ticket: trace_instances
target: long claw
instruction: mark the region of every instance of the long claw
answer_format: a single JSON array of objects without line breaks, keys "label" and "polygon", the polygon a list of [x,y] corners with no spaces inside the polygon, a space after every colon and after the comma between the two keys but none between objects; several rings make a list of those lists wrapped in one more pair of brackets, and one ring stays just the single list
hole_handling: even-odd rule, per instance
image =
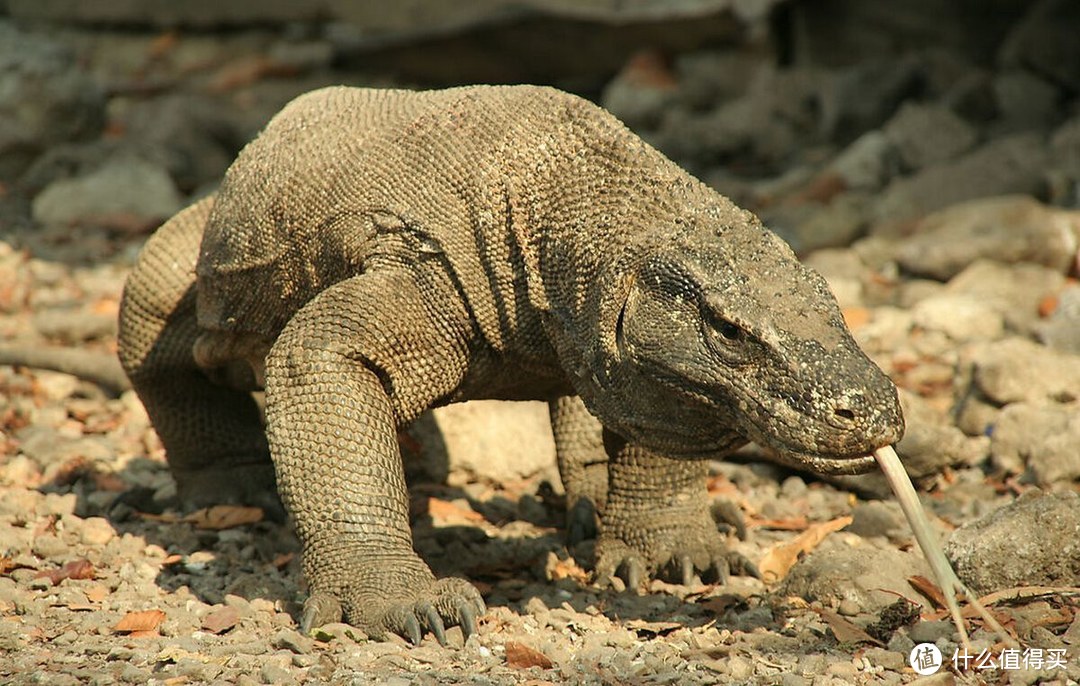
[{"label": "long claw", "polygon": [[405,620],[404,633],[412,645],[419,645],[422,637],[421,628],[419,622],[414,614],[410,613]]},{"label": "long claw", "polygon": [[317,593],[310,596],[304,604],[300,627],[301,634],[307,635],[313,629],[326,624],[340,621],[342,616],[342,608],[340,602],[333,596],[323,593]]},{"label": "long claw", "polygon": [[689,555],[682,556],[680,561],[681,569],[682,585],[686,586],[690,586],[693,582],[694,575],[695,571],[693,562]]},{"label": "long claw", "polygon": [[477,618],[476,611],[473,606],[467,603],[462,603],[458,609],[459,619],[459,623],[461,627],[465,641],[472,635],[477,633]]},{"label": "long claw", "polygon": [[738,507],[731,501],[725,499],[715,502],[711,509],[712,515],[715,521],[720,524],[725,524],[731,527],[739,540],[746,540],[747,535],[747,531],[744,517]]},{"label": "long claw", "polygon": [[733,552],[728,555],[728,563],[731,570],[736,573],[745,576],[751,576],[757,579],[761,580],[762,576],[760,571],[754,563],[743,555]]},{"label": "long claw", "polygon": [[643,578],[645,577],[644,563],[639,558],[631,558],[626,563],[626,579],[628,588],[635,593],[640,593]]},{"label": "long claw", "polygon": [[445,646],[446,642],[445,627],[442,618],[433,606],[428,605],[425,615],[427,626],[441,646]]},{"label": "long claw", "polygon": [[715,575],[717,584],[722,586],[727,585],[730,574],[730,564],[728,560],[724,558],[714,560],[713,565],[713,571]]},{"label": "long claw", "polygon": [[300,633],[304,635],[308,635],[315,625],[317,610],[313,607],[306,604],[303,610],[300,626]]}]

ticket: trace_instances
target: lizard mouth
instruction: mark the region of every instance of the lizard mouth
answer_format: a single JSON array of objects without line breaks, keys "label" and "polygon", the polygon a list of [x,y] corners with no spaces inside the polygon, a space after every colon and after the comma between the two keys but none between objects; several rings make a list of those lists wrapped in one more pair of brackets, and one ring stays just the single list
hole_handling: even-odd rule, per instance
[{"label": "lizard mouth", "polygon": [[872,454],[857,454],[849,456],[825,456],[783,451],[776,451],[775,454],[778,461],[786,465],[803,470],[808,470],[816,474],[825,476],[844,475],[855,475],[867,473],[874,470],[876,466],[875,459]]}]

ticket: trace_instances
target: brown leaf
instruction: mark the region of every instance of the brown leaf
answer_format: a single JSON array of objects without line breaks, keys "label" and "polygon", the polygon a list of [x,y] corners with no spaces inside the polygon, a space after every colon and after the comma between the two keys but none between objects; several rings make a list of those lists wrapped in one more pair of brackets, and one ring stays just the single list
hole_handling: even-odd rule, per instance
[{"label": "brown leaf", "polygon": [[148,49],[148,56],[153,59],[160,59],[175,49],[179,41],[179,34],[174,30],[169,30],[155,37],[150,43]]},{"label": "brown leaf", "polygon": [[219,530],[227,529],[258,522],[264,518],[264,511],[258,507],[253,507],[230,505],[217,505],[197,511],[183,518],[185,522],[193,523],[198,529]]},{"label": "brown leaf", "polygon": [[882,642],[875,639],[858,626],[833,611],[822,609],[815,610],[829,626],[839,643],[859,643],[868,642],[882,647]]},{"label": "brown leaf", "polygon": [[809,522],[803,514],[798,516],[779,519],[752,519],[747,521],[747,527],[776,530],[797,531],[803,531],[809,527]]},{"label": "brown leaf", "polygon": [[856,330],[866,325],[871,320],[871,312],[868,308],[862,307],[846,307],[842,312],[845,322],[849,329]]},{"label": "brown leaf", "polygon": [[711,597],[697,604],[716,615],[721,615],[729,609],[740,606],[745,603],[745,598],[731,594],[722,595]]},{"label": "brown leaf", "polygon": [[146,635],[150,633],[156,633],[158,628],[167,616],[163,611],[157,610],[128,612],[113,628],[114,632],[134,635]]},{"label": "brown leaf", "polygon": [[295,552],[288,552],[277,555],[271,562],[272,566],[280,570],[285,568],[295,557]]},{"label": "brown leaf", "polygon": [[232,628],[239,622],[240,618],[239,612],[236,608],[229,606],[222,606],[206,615],[203,620],[202,624],[202,628],[214,634],[221,634]]},{"label": "brown leaf", "polygon": [[1043,297],[1038,304],[1038,313],[1041,318],[1048,318],[1056,311],[1059,305],[1059,299],[1057,295],[1050,294]]},{"label": "brown leaf", "polygon": [[588,583],[590,575],[586,570],[579,566],[572,557],[567,559],[558,559],[551,567],[550,574],[553,581],[569,578],[582,583]]},{"label": "brown leaf", "polygon": [[539,667],[543,669],[549,669],[553,667],[553,662],[544,654],[525,645],[515,641],[509,641],[504,644],[507,664],[512,667],[519,669],[525,669],[533,667]]},{"label": "brown leaf", "polygon": [[816,524],[811,526],[805,531],[786,543],[780,544],[770,549],[758,564],[763,580],[770,583],[782,580],[798,560],[800,555],[808,553],[818,546],[829,534],[842,529],[852,522],[852,516],[843,516],[830,521]]},{"label": "brown leaf", "polygon": [[48,578],[53,586],[57,585],[66,579],[82,580],[95,578],[95,570],[91,562],[85,559],[79,559],[67,563],[58,569],[41,571],[36,574],[34,578]]},{"label": "brown leaf", "polygon": [[946,607],[946,599],[942,590],[931,580],[919,575],[915,575],[907,579],[908,583],[920,593],[932,601],[938,608],[942,608]]},{"label": "brown leaf", "polygon": [[106,586],[99,584],[95,584],[88,586],[85,590],[85,594],[88,600],[93,603],[102,603],[107,597],[109,592]]},{"label": "brown leaf", "polygon": [[452,502],[442,500],[435,498],[428,498],[427,510],[432,520],[444,523],[481,522],[486,520],[482,515],[470,509],[462,507]]}]

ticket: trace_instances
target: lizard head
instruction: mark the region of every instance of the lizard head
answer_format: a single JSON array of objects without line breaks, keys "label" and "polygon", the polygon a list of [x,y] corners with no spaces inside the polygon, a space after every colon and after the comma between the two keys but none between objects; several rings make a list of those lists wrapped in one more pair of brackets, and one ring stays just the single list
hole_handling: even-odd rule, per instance
[{"label": "lizard head", "polygon": [[820,473],[860,473],[874,467],[870,452],[901,439],[904,424],[894,384],[858,347],[845,324],[839,307],[821,275],[801,264],[787,245],[747,212],[736,221],[719,221],[708,216],[683,221],[679,231],[637,247],[619,269],[618,286],[609,292],[606,368],[626,407],[612,428],[647,446],[672,455],[694,456],[751,440],[773,449],[783,460]]}]

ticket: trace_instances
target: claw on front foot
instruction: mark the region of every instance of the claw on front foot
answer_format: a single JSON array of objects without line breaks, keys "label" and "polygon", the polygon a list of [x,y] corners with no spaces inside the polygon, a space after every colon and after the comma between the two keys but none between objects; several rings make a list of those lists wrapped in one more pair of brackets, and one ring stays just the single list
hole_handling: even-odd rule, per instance
[{"label": "claw on front foot", "polygon": [[314,593],[305,601],[300,626],[300,633],[307,635],[314,629],[326,624],[339,622],[343,615],[341,603],[334,596],[324,593]]},{"label": "claw on front foot", "polygon": [[664,535],[647,535],[631,534],[626,541],[609,532],[601,535],[596,548],[596,584],[602,588],[617,586],[613,581],[617,577],[624,579],[628,589],[639,592],[650,577],[662,577],[672,582],[688,586],[693,584],[698,574],[705,583],[726,584],[731,573],[760,578],[760,573],[755,565],[741,554],[727,550],[723,537],[713,528],[704,525],[699,527],[688,527],[677,532],[668,532]]},{"label": "claw on front foot", "polygon": [[385,587],[378,592],[358,588],[344,593],[344,604],[328,593],[314,593],[305,604],[301,627],[304,634],[324,623],[340,621],[343,615],[348,622],[363,630],[373,639],[382,640],[390,633],[399,635],[417,646],[428,631],[443,646],[447,645],[447,628],[460,625],[465,640],[478,632],[478,620],[486,611],[486,606],[478,590],[464,579],[446,578],[433,581],[418,591],[399,593],[387,599]]}]

